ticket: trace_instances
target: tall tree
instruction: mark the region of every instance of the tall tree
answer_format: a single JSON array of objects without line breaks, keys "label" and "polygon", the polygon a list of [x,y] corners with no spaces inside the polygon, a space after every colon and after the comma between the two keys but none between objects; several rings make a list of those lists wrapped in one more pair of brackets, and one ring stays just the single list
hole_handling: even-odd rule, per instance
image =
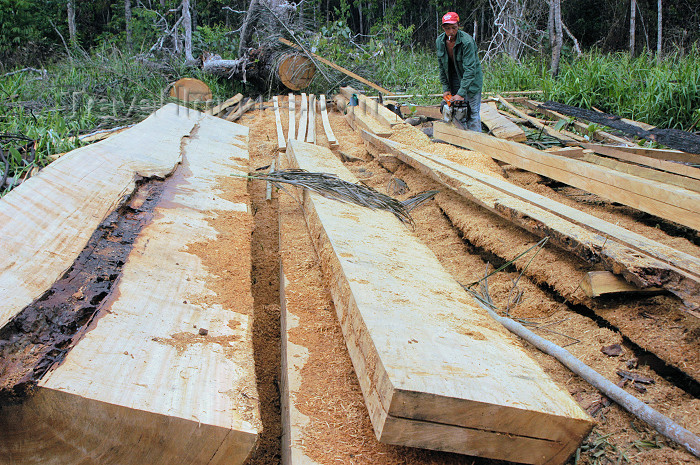
[{"label": "tall tree", "polygon": [[662,6],[662,0],[658,0],[657,5],[657,60],[660,60],[662,55],[662,48],[663,36],[662,31],[663,27]]},{"label": "tall tree", "polygon": [[75,9],[75,4],[74,0],[67,0],[67,18],[69,33],[69,39],[71,46],[75,46],[77,43],[77,33],[75,17],[76,14]]},{"label": "tall tree", "polygon": [[636,0],[631,0],[630,19],[630,39],[629,44],[630,53],[633,57],[635,53],[635,45],[636,23]]},{"label": "tall tree", "polygon": [[185,32],[184,35],[184,39],[185,57],[187,61],[194,61],[194,58],[192,54],[192,21],[190,11],[190,0],[182,0],[182,11],[183,23]]},{"label": "tall tree", "polygon": [[552,11],[554,30],[550,32],[554,33],[554,44],[552,51],[551,73],[553,77],[557,76],[559,71],[559,67],[563,42],[563,34],[561,10],[561,0],[551,0],[553,7],[553,11]]},{"label": "tall tree", "polygon": [[131,9],[131,0],[125,0],[124,8],[125,10],[125,17],[126,39],[127,47],[130,52],[132,49],[132,27],[131,20],[132,16]]}]

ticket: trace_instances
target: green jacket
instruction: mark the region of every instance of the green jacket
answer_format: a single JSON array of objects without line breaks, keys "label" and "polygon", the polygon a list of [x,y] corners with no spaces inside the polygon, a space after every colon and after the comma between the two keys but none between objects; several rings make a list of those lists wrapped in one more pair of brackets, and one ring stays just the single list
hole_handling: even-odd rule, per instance
[{"label": "green jacket", "polygon": [[[457,94],[463,97],[472,96],[481,91],[483,84],[483,76],[478,54],[478,50],[474,40],[470,35],[459,29],[456,39],[454,50],[455,65],[458,73],[462,76],[461,80],[461,84]],[[444,92],[450,91],[448,73],[449,61],[449,57],[445,43],[446,34],[442,33],[436,40],[436,46],[439,65],[440,79]]]}]

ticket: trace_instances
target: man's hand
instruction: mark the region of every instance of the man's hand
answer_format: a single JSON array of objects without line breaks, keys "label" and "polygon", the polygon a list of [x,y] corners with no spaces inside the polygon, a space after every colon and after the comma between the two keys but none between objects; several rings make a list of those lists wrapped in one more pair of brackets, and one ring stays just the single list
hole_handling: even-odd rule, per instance
[{"label": "man's hand", "polygon": [[445,101],[449,101],[449,100],[451,96],[451,92],[449,91],[447,91],[443,93],[443,97]]},{"label": "man's hand", "polygon": [[461,96],[457,94],[455,94],[454,96],[453,94],[451,101],[454,102],[460,101],[464,101],[464,98]]}]

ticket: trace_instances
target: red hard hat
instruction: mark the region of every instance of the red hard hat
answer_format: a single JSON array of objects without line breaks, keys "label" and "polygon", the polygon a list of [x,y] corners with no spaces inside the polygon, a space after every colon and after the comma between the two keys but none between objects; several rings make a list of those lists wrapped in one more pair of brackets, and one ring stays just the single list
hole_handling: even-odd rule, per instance
[{"label": "red hard hat", "polygon": [[460,20],[458,14],[455,12],[447,12],[442,18],[442,24],[455,24],[459,23]]}]

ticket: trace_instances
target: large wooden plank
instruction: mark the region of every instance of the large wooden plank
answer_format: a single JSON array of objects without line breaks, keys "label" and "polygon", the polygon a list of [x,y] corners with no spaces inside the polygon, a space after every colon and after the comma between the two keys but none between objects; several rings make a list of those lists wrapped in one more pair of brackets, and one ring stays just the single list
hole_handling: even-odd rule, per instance
[{"label": "large wooden plank", "polygon": [[319,110],[321,114],[322,122],[325,134],[329,144],[330,148],[334,149],[339,146],[338,141],[331,127],[327,111],[327,104],[325,95],[321,94],[319,101]]},{"label": "large wooden plank", "polygon": [[637,154],[624,149],[626,147],[616,147],[594,144],[580,144],[584,147],[594,151],[596,153],[614,158],[665,171],[700,180],[700,168],[683,164],[647,156]]},{"label": "large wooden plank", "polygon": [[604,198],[627,205],[660,217],[700,231],[700,194],[684,189],[618,172],[577,160],[565,158],[535,149],[525,145],[500,139],[487,135],[457,129],[440,122],[434,124],[434,137],[453,144],[475,150],[512,165],[559,181],[598,195]]},{"label": "large wooden plank", "polygon": [[382,150],[391,153],[414,168],[500,216],[541,237],[547,235],[553,243],[565,250],[571,251],[586,261],[600,261],[610,270],[624,275],[626,279],[640,287],[662,286],[680,297],[691,310],[700,310],[700,258],[689,255],[582,212],[540,195],[438,156],[418,150],[363,132],[362,137]]},{"label": "large wooden plank", "polygon": [[557,131],[557,130],[544,124],[537,119],[521,111],[501,96],[497,96],[497,98],[500,102],[503,105],[511,112],[528,121],[534,126],[544,132],[548,135],[557,139],[567,145],[575,145],[575,142],[581,142],[586,141],[586,139],[578,135],[565,130],[561,131]]},{"label": "large wooden plank", "polygon": [[282,125],[279,106],[278,97],[274,95],[273,102],[276,122],[276,126],[278,145],[278,149],[281,151],[286,151],[286,139],[284,135],[284,131]]},{"label": "large wooden plank", "polygon": [[369,98],[359,92],[351,87],[341,87],[340,92],[345,98],[349,100],[353,94],[357,95],[359,100],[359,104],[367,107],[367,111],[382,124],[389,127],[398,124],[403,123],[403,121],[400,117],[390,110],[382,105],[379,105],[378,101]]},{"label": "large wooden plank", "polygon": [[234,96],[228,99],[224,102],[218,105],[207,111],[207,114],[217,116],[228,108],[239,103],[243,98],[243,94],[239,93]]},{"label": "large wooden plank", "polygon": [[[252,350],[252,298],[249,279],[226,280],[226,294],[237,297],[226,301],[212,285],[217,278],[193,249],[210,246],[224,234],[232,235],[212,222],[218,217],[230,218],[231,228],[238,228],[235,257],[231,257],[243,277],[250,276],[250,215],[247,203],[235,203],[224,199],[218,182],[223,173],[248,173],[247,128],[199,113],[198,129],[183,146],[182,164],[165,183],[164,193],[156,206],[154,220],[143,228],[125,264],[117,287],[104,309],[104,313],[62,363],[41,381],[36,394],[20,405],[4,407],[0,420],[0,455],[5,463],[40,464],[95,463],[128,464],[243,464],[256,442],[260,427]],[[246,198],[246,182],[242,179],[230,189],[235,198]],[[160,120],[165,126],[176,121]]]},{"label": "large wooden plank", "polygon": [[197,122],[192,111],[171,103],[134,127],[100,142],[73,151],[63,156],[5,196],[0,201],[0,238],[3,250],[0,257],[0,327],[4,325],[22,309],[42,294],[69,268],[85,246],[96,227],[127,197],[134,191],[136,180],[140,177],[165,176],[174,170],[181,158],[180,145],[184,137],[189,136]]},{"label": "large wooden plank", "polygon": [[306,137],[308,118],[308,102],[306,93],[302,93],[301,98],[301,106],[299,124],[297,136],[296,140],[304,141]]},{"label": "large wooden plank", "polygon": [[[450,450],[529,463],[563,463],[591,428],[591,420],[564,390],[551,381],[540,368],[485,311],[475,306],[460,285],[444,270],[430,250],[418,240],[390,213],[338,202],[305,192],[304,211],[324,272],[331,285],[331,293],[376,435],[380,441],[433,449]],[[332,172],[349,181],[357,181],[328,149],[293,141],[286,152],[292,166],[313,171]]]},{"label": "large wooden plank", "polygon": [[306,142],[314,144],[316,143],[316,97],[314,94],[310,94],[309,97],[308,120]]},{"label": "large wooden plank", "polygon": [[487,126],[493,135],[499,138],[516,141],[517,142],[523,142],[527,140],[527,136],[521,128],[514,123],[503,116],[490,106],[482,102],[480,112],[482,122]]},{"label": "large wooden plank", "polygon": [[677,150],[665,149],[659,149],[635,146],[633,147],[619,147],[616,149],[623,151],[661,160],[671,161],[675,161],[683,163],[687,163],[696,165],[700,165],[700,154],[693,154]]},{"label": "large wooden plank", "polygon": [[295,108],[296,104],[295,100],[296,96],[292,93],[289,93],[288,98],[289,113],[288,134],[287,140],[296,138],[296,121]]}]

